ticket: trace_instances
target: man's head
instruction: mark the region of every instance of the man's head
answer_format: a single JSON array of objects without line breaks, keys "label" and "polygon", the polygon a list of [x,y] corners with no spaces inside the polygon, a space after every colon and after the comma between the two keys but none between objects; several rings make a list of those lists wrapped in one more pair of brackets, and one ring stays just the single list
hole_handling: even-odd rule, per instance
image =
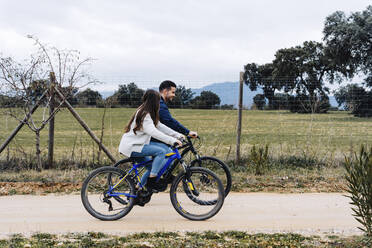
[{"label": "man's head", "polygon": [[159,91],[165,102],[172,101],[175,96],[176,88],[177,87],[175,83],[169,80],[166,80],[161,83],[159,87]]}]

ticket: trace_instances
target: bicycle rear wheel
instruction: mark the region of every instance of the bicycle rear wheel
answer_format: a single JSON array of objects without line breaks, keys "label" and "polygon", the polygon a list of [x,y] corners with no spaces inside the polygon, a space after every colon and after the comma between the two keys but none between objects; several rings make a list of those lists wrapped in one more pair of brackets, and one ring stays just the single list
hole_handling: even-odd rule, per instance
[{"label": "bicycle rear wheel", "polygon": [[[121,218],[128,214],[133,207],[135,194],[135,187],[133,182],[130,177],[123,178],[126,172],[114,167],[101,167],[91,172],[84,181],[81,191],[81,200],[86,210],[93,216],[101,220],[116,220]],[[119,184],[113,189],[112,189],[115,184]]]},{"label": "bicycle rear wheel", "polygon": [[228,167],[225,163],[218,159],[214,157],[213,157],[204,156],[199,159],[200,160],[196,159],[190,162],[191,166],[206,168],[210,170],[216,174],[221,181],[224,187],[225,194],[225,198],[227,196],[230,191],[232,183],[232,180],[230,171]]},{"label": "bicycle rear wheel", "polygon": [[205,168],[195,167],[187,168],[187,172],[180,173],[172,183],[170,191],[170,196],[172,204],[176,211],[182,216],[191,220],[206,220],[218,213],[222,206],[224,201],[224,188],[220,179],[211,171]]}]

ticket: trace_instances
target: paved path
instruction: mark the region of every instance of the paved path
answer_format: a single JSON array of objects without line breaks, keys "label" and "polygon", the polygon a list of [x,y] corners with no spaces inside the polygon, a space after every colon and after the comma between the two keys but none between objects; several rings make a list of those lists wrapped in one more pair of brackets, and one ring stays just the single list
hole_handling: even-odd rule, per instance
[{"label": "paved path", "polygon": [[285,194],[263,193],[231,193],[226,199],[223,208],[216,216],[209,220],[200,222],[189,221],[180,216],[173,208],[170,202],[169,195],[164,193],[154,195],[150,203],[144,207],[137,206],[125,217],[117,221],[107,222],[98,220],[89,215],[83,207],[79,195],[60,195],[34,196],[28,195],[6,196],[0,197],[0,236],[6,236],[12,233],[21,233],[29,235],[35,232],[43,232],[56,233],[97,231],[118,234],[130,233],[144,231],[170,231],[239,230],[251,232],[296,232],[306,234],[313,234],[334,233],[342,235],[360,234],[357,228],[358,224],[352,216],[348,198],[340,194],[327,193],[311,194]]}]

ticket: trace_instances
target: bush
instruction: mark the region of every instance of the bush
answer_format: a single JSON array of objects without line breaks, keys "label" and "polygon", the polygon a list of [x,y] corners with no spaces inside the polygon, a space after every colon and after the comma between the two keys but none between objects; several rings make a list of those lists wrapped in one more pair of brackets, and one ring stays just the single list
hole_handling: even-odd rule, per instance
[{"label": "bush", "polygon": [[223,105],[222,106],[221,104],[220,109],[225,110],[231,110],[235,109],[233,104],[225,104]]},{"label": "bush", "polygon": [[295,113],[326,113],[329,109],[331,106],[329,102],[329,97],[326,95],[315,96],[315,100],[312,100],[310,96],[303,94],[298,94],[300,95],[293,96],[289,96],[288,99],[289,108],[290,112]]},{"label": "bush", "polygon": [[250,154],[250,160],[251,160],[255,170],[255,175],[263,175],[265,170],[266,170],[268,162],[268,145],[266,145],[264,149],[264,147],[259,147],[257,151],[255,144],[251,149]]},{"label": "bush", "polygon": [[354,214],[356,220],[363,225],[363,228],[358,228],[365,232],[367,236],[372,237],[372,148],[368,151],[366,147],[363,146],[360,148],[359,157],[356,153],[355,155],[345,159],[346,176],[345,177],[347,181],[347,192],[351,195],[347,196],[352,200],[351,204],[356,207],[352,207]]}]

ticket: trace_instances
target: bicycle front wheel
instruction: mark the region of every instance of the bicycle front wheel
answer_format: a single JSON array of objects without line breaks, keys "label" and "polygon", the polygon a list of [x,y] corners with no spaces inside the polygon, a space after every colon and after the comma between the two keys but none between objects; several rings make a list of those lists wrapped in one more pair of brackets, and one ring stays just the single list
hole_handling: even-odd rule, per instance
[{"label": "bicycle front wheel", "polygon": [[228,167],[225,163],[218,159],[214,157],[202,156],[199,160],[197,159],[191,161],[191,166],[206,168],[210,170],[216,174],[222,182],[223,186],[224,186],[225,196],[226,197],[230,191],[232,183],[232,180],[230,171]]},{"label": "bicycle front wheel", "polygon": [[135,194],[135,187],[133,182],[130,177],[123,178],[126,172],[114,167],[101,167],[91,172],[83,183],[81,191],[81,200],[86,210],[93,216],[101,220],[116,220],[121,218],[128,214],[133,207]]},{"label": "bicycle front wheel", "polygon": [[189,171],[180,173],[172,183],[170,191],[170,196],[172,204],[176,211],[182,216],[191,220],[206,220],[218,213],[222,206],[224,201],[224,188],[220,179],[211,171],[205,168],[195,167],[186,169]]}]

